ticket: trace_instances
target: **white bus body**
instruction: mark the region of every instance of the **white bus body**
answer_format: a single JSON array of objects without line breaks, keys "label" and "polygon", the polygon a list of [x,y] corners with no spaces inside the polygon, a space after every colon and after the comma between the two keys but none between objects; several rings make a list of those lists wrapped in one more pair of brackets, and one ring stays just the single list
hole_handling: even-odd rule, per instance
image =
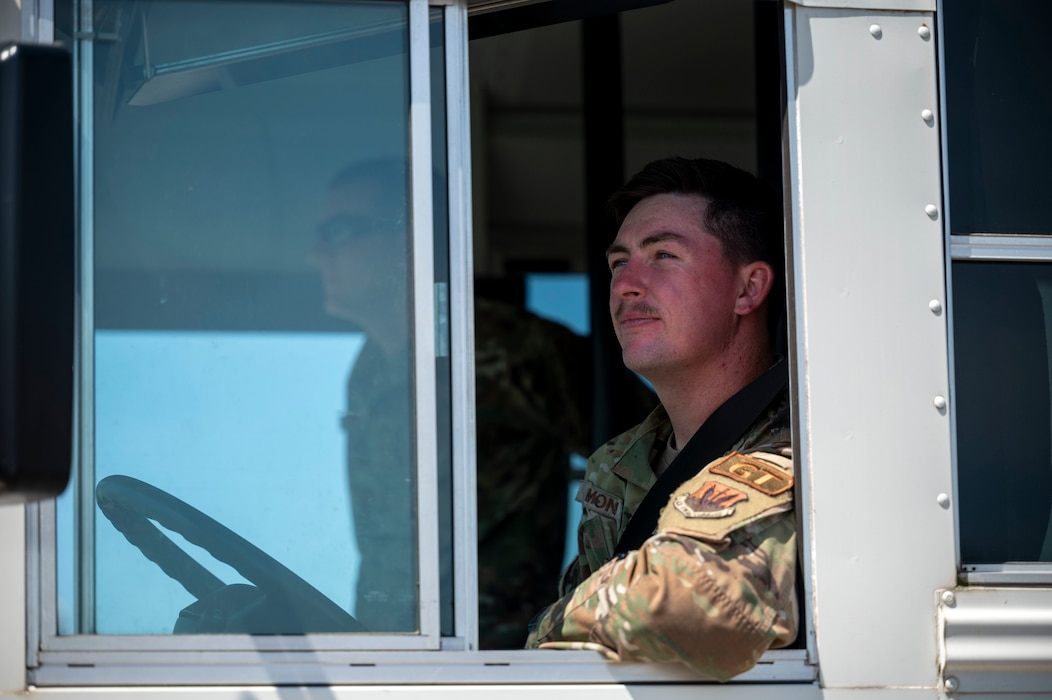
[{"label": "white bus body", "polygon": [[[477,649],[474,471],[473,272],[513,256],[487,221],[516,182],[504,169],[532,179],[566,167],[562,161],[517,166],[540,119],[491,108],[471,78],[494,65],[469,63],[469,24],[474,18],[546,5],[543,1],[410,0],[394,4],[406,12],[408,150],[412,171],[415,348],[415,413],[419,507],[420,634],[376,644],[326,635],[167,635],[91,630],[92,621],[58,608],[66,585],[54,561],[62,528],[89,536],[58,518],[55,502],[0,507],[0,697],[265,699],[558,697],[578,700],[714,698],[1052,697],[1052,560],[974,563],[961,553],[955,375],[953,264],[1052,261],[1052,229],[989,232],[955,229],[947,110],[944,14],[955,0],[809,0],[756,3],[775,10],[784,46],[772,50],[785,74],[781,156],[786,222],[789,332],[802,575],[801,639],[796,648],[770,651],[754,669],[726,684],[712,683],[674,665],[611,664],[592,653]],[[92,88],[91,45],[131,31],[119,22],[73,36],[78,75],[78,215],[83,259],[80,303],[92,309],[90,248],[107,220],[104,163],[136,156],[96,122],[118,118],[115,95]],[[437,380],[429,348],[449,343],[454,566],[452,632],[442,615],[437,469],[442,437],[435,432]],[[102,355],[121,341],[119,334],[82,326],[75,461],[91,454],[96,469],[105,470],[94,434],[106,400]],[[448,156],[449,281],[429,278],[433,263],[432,122],[440,111]],[[27,0],[20,8],[7,0],[0,13],[0,37],[48,43],[60,37],[63,18],[51,0]],[[492,53],[489,60],[508,60],[501,78],[510,83],[529,71],[521,55]],[[716,82],[728,65],[693,65],[703,85]],[[71,513],[93,508],[91,489],[81,489]],[[90,586],[79,579],[69,598],[81,607]],[[538,156],[578,146],[553,137]],[[1008,131],[1023,107],[1000,105]],[[438,51],[428,33],[438,16],[443,33]],[[439,54],[444,62],[443,80],[427,79]],[[663,122],[670,133],[690,122],[690,115]],[[1040,21],[1023,14],[1013,20],[1018,29]],[[552,66],[552,92],[561,88],[560,66]],[[676,148],[674,133],[649,149]],[[704,139],[687,140],[679,148],[704,148]],[[81,0],[74,12],[91,13],[91,0]],[[1046,102],[1042,119],[1052,125],[1052,103]],[[576,165],[556,177],[583,175]],[[1047,378],[1034,392],[1048,398]],[[264,119],[244,129],[269,129]],[[190,431],[179,440],[206,439]],[[238,178],[236,169],[214,177]]]}]

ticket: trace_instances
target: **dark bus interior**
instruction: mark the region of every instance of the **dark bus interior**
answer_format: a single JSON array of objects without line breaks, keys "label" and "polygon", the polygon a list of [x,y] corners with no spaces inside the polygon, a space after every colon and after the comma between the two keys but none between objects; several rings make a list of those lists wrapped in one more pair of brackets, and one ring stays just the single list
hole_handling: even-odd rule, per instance
[{"label": "dark bus interior", "polygon": [[[568,523],[553,516],[544,519],[552,529],[567,528],[566,549],[575,551],[575,484],[583,475],[583,460],[595,446],[641,421],[657,401],[624,366],[608,319],[608,273],[604,252],[616,234],[616,226],[603,207],[607,198],[633,173],[652,160],[673,155],[722,159],[756,174],[781,190],[781,128],[784,98],[781,3],[758,0],[683,0],[664,2],[575,3],[555,1],[490,12],[478,5],[469,17],[474,251],[476,315],[477,459],[479,509],[480,629],[482,648],[518,646],[516,634],[496,635],[487,614],[488,591],[502,587],[489,579],[510,566],[504,552],[523,536],[539,537],[537,552],[559,546],[516,519],[550,510],[551,492],[569,488]],[[502,348],[521,347],[522,326],[492,321],[493,303],[529,308],[544,317],[552,311],[530,299],[534,279],[577,280],[580,299],[561,301],[580,306],[586,335],[568,351],[566,339],[550,329],[553,347],[541,376],[531,378],[528,357],[510,358],[510,377],[526,375],[536,412],[551,416],[550,424],[512,437],[525,446],[542,439],[550,448],[517,468],[497,446],[510,432],[499,423],[486,372]],[[535,610],[555,595],[554,582],[562,562],[531,562],[533,577],[548,584],[516,593],[520,599],[532,599]],[[545,460],[565,461],[574,452],[569,477],[537,466]],[[504,495],[509,479],[521,495],[516,506]],[[522,483],[513,476],[528,468],[532,477]],[[570,369],[560,374],[551,369],[560,362]],[[577,379],[564,388],[561,375]]]}]

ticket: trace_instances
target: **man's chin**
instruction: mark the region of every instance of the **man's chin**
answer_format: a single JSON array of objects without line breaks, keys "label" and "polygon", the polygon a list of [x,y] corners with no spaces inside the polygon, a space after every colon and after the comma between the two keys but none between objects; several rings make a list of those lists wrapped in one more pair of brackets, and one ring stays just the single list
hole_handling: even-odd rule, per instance
[{"label": "man's chin", "polygon": [[639,354],[631,354],[623,353],[622,358],[625,367],[635,373],[645,376],[649,370],[653,368],[654,364],[651,358],[648,358]]},{"label": "man's chin", "polygon": [[660,372],[667,364],[665,356],[651,348],[634,348],[630,346],[622,351],[622,360],[626,368],[645,378],[649,378],[652,374]]}]

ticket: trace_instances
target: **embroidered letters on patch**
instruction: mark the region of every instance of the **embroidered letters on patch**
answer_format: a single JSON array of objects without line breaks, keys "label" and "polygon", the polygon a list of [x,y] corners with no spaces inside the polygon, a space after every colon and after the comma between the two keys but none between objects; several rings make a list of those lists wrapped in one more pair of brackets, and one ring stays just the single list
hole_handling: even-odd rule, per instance
[{"label": "embroidered letters on patch", "polygon": [[735,504],[741,501],[748,500],[747,494],[731,487],[710,481],[704,483],[701,488],[689,494],[681,494],[674,501],[674,507],[687,518],[721,518],[731,516],[735,511]]},{"label": "embroidered letters on patch", "polygon": [[793,485],[793,475],[770,464],[736,452],[709,468],[710,473],[727,477],[749,486],[769,496],[775,496],[791,489]]},{"label": "embroidered letters on patch", "polygon": [[584,507],[606,517],[617,519],[620,515],[622,504],[622,500],[602,490],[587,482],[582,482],[575,499],[584,505]]}]

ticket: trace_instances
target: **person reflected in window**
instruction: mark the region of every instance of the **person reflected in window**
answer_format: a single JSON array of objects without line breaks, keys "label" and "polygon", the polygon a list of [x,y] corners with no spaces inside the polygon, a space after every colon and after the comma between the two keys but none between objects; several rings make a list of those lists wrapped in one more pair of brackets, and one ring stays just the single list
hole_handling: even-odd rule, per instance
[{"label": "person reflected in window", "polygon": [[650,163],[611,198],[611,207],[621,227],[606,254],[611,275],[609,309],[625,365],[650,381],[662,403],[641,424],[601,446],[589,460],[578,496],[584,510],[578,534],[579,555],[562,576],[559,599],[534,620],[527,646],[558,649],[595,649],[615,661],[678,661],[717,680],[726,680],[751,668],[767,648],[789,645],[798,634],[795,592],[796,543],[792,496],[793,470],[785,362],[779,359],[772,344],[774,320],[782,317],[782,226],[777,200],[752,175],[719,161],[677,158]]},{"label": "person reflected in window", "polygon": [[[349,378],[343,426],[347,434],[348,468],[355,531],[362,559],[355,597],[355,616],[371,631],[411,631],[416,629],[415,508],[411,440],[408,281],[406,275],[408,249],[406,163],[382,159],[354,165],[341,172],[331,184],[309,259],[321,274],[327,313],[351,323],[368,337]],[[587,452],[590,396],[589,340],[510,301],[478,298],[475,303],[479,591],[479,645],[484,649],[522,648],[529,620],[556,592],[556,580],[562,565],[570,454]],[[640,391],[643,412],[653,404],[648,392]],[[442,533],[443,546],[449,546],[448,533]],[[443,580],[448,583],[451,573],[443,569]]]},{"label": "person reflected in window", "polygon": [[373,632],[409,632],[417,630],[416,501],[412,450],[412,408],[408,258],[408,171],[406,162],[387,158],[355,164],[340,172],[330,185],[308,261],[320,271],[327,314],[348,321],[367,335],[365,344],[353,367],[348,381],[346,410],[341,421],[347,437],[348,474],[354,530],[362,559],[355,593],[355,617]]}]

